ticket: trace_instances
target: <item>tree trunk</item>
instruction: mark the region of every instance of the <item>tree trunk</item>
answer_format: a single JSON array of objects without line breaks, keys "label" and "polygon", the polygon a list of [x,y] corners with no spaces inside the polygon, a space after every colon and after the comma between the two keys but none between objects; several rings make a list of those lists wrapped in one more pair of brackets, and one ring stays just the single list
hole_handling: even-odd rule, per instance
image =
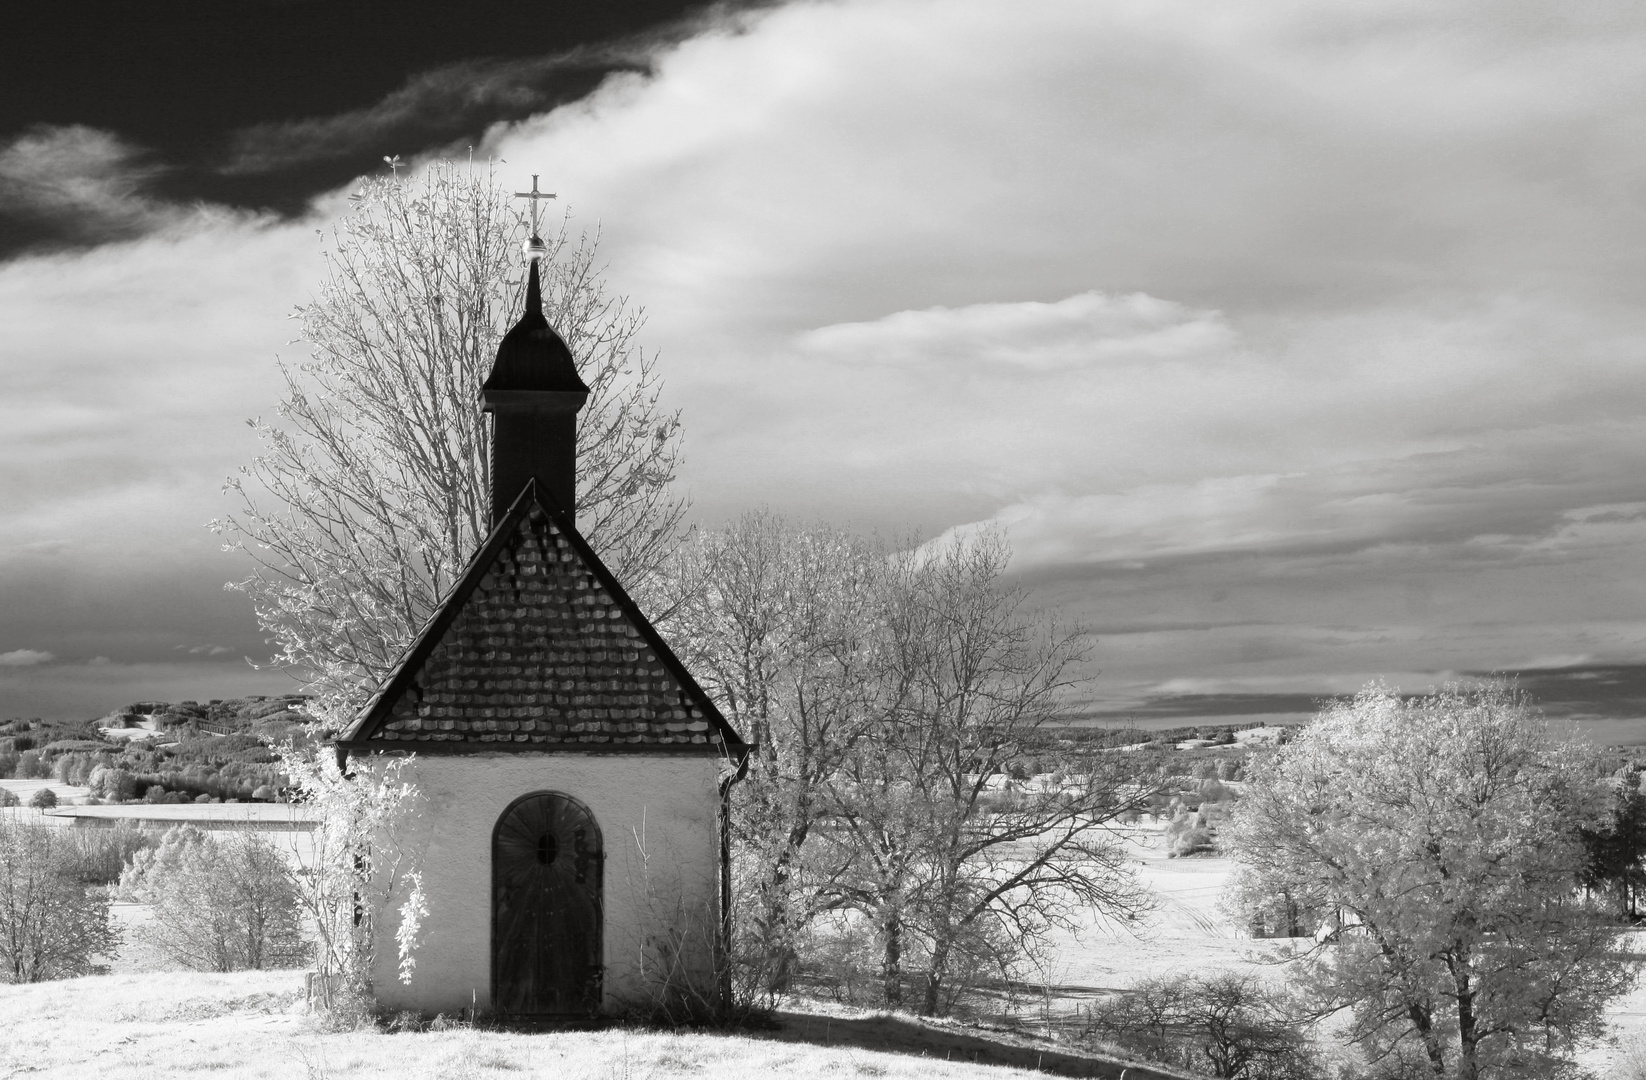
[{"label": "tree trunk", "polygon": [[789,853],[785,851],[777,859],[761,888],[763,910],[757,920],[757,930],[763,970],[761,980],[763,992],[769,995],[785,993],[793,974],[793,931],[788,892],[790,874]]},{"label": "tree trunk", "polygon": [[1459,1028],[1459,1056],[1456,1074],[1457,1080],[1476,1080],[1478,1075],[1477,1052],[1478,1037],[1476,1019],[1473,1008],[1475,994],[1467,970],[1454,974],[1454,981]]},{"label": "tree trunk", "polygon": [[1444,1051],[1433,1030],[1432,1018],[1426,1008],[1416,1003],[1407,1005],[1408,1016],[1419,1036],[1429,1057],[1432,1071],[1436,1077],[1443,1077],[1445,1073]]},{"label": "tree trunk", "polygon": [[882,934],[884,948],[882,970],[882,981],[885,1003],[889,1008],[902,1005],[903,995],[901,959],[902,959],[901,920],[898,914],[892,913],[883,921]]},{"label": "tree trunk", "polygon": [[931,1016],[939,1014],[940,992],[945,982],[949,945],[945,942],[935,943],[926,975],[925,993],[921,1011],[922,1015]]}]

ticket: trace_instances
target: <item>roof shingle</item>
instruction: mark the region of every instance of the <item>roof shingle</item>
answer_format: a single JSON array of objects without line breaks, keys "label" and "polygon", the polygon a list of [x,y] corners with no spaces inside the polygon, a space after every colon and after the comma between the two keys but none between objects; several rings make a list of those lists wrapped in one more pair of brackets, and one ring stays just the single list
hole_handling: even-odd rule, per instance
[{"label": "roof shingle", "polygon": [[525,751],[625,749],[692,750],[739,755],[747,748],[563,513],[542,506],[531,483],[482,546],[467,570],[374,697],[337,740],[340,746],[359,749],[396,747],[425,752],[472,750]]}]

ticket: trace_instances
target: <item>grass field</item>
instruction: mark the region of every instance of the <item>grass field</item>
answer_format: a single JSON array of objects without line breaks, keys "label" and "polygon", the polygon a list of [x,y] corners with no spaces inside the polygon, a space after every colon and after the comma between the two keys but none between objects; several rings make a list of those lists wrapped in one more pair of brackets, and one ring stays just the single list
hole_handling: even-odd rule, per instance
[{"label": "grass field", "polygon": [[[1275,969],[1268,963],[1279,949],[1279,943],[1254,940],[1236,928],[1217,905],[1232,868],[1229,859],[1213,857],[1167,858],[1163,834],[1158,828],[1142,827],[1127,832],[1127,846],[1140,876],[1155,895],[1159,907],[1142,922],[1117,924],[1090,917],[1078,935],[1063,935],[1045,969],[1045,982],[1107,990],[1120,989],[1145,976],[1224,970],[1260,970],[1273,974]],[[1070,1003],[1078,1003],[1079,994],[1070,996]]]},{"label": "grass field", "polygon": [[[792,1072],[826,1076],[1006,1077],[1035,1074],[1119,1077],[1119,1064],[1068,1053],[1054,1042],[1036,1039],[1036,1011],[1066,1015],[1098,996],[1154,975],[1232,970],[1282,980],[1285,969],[1273,962],[1282,943],[1247,938],[1217,906],[1233,864],[1219,857],[1167,858],[1158,826],[1132,829],[1125,839],[1139,873],[1158,899],[1158,908],[1147,921],[1114,925],[1091,919],[1078,935],[1063,935],[1034,979],[1054,989],[1040,1001],[1019,1001],[1015,1034],[816,1005],[787,1013],[778,1029],[735,1035],[622,1031],[530,1035],[463,1030],[416,1034],[322,1033],[300,1002],[301,974],[292,972],[210,975],[175,972],[165,957],[146,950],[133,932],[150,914],[143,905],[115,904],[127,941],[104,976],[23,987],[0,986],[0,1013],[10,1024],[0,1043],[0,1077],[143,1077],[191,1073],[219,1077],[322,1078],[543,1076],[561,1078],[761,1077]],[[1613,1041],[1587,1050],[1581,1060],[1599,1076],[1634,1080],[1623,1058],[1646,1062],[1646,989],[1645,985],[1612,1006]],[[1128,1080],[1171,1074],[1133,1068]]]},{"label": "grass field", "polygon": [[[1094,921],[1077,937],[1065,937],[1046,973],[1048,982],[1068,984],[1073,991],[1060,998],[1062,1008],[1074,1008],[1089,997],[1080,990],[1122,988],[1142,978],[1164,974],[1224,971],[1251,972],[1268,979],[1284,980],[1285,967],[1274,962],[1284,942],[1253,939],[1237,929],[1217,905],[1233,867],[1230,859],[1215,857],[1167,859],[1161,833],[1148,828],[1133,830],[1127,841],[1141,876],[1158,897],[1159,907],[1147,924],[1134,928],[1111,927]],[[1615,1001],[1608,1011],[1612,1032],[1609,1041],[1586,1049],[1578,1059],[1598,1076],[1632,1080],[1646,1073],[1627,1071],[1626,1057],[1646,1062],[1646,983],[1645,979],[1633,992]],[[1646,958],[1646,931],[1633,931],[1634,952]]]},{"label": "grass field", "polygon": [[[139,1079],[196,1074],[227,1080],[476,1080],[483,1077],[607,1080],[714,1076],[719,1080],[751,1080],[775,1076],[929,1078],[936,1080],[1004,1080],[1048,1074],[1116,1078],[1128,1067],[1119,1062],[1064,1053],[1058,1047],[947,1025],[845,1010],[784,1013],[774,1029],[739,1033],[666,1033],[619,1028],[530,1034],[461,1029],[423,1033],[322,1032],[301,1003],[301,973],[283,972],[115,974],[25,986],[0,986],[0,1012],[7,1020],[6,1038],[0,1039],[0,1077]],[[1182,1074],[1130,1065],[1126,1080],[1165,1080]]]},{"label": "grass field", "polygon": [[60,803],[83,802],[89,793],[86,787],[66,784],[52,779],[38,779],[26,780],[6,779],[0,781],[0,787],[14,793],[25,806],[42,789],[49,788],[55,792]]}]

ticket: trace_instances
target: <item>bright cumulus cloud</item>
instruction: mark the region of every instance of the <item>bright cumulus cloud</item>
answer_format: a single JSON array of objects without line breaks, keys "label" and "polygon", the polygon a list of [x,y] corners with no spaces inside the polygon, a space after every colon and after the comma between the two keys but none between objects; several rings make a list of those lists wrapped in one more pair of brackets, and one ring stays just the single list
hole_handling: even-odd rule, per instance
[{"label": "bright cumulus cloud", "polygon": [[[975,0],[847,0],[775,6],[660,49],[650,75],[616,75],[584,102],[490,131],[478,150],[503,158],[509,183],[539,172],[585,226],[599,225],[613,285],[645,306],[671,403],[683,409],[695,512],[711,523],[757,503],[900,534],[1006,526],[1027,577],[1101,631],[1095,662],[1117,688],[1349,686],[1376,672],[1472,670],[1550,655],[1637,662],[1646,652],[1640,447],[1646,444],[1646,220],[1637,211],[1646,158],[1637,103],[1646,92],[1646,24],[1635,5],[1340,3],[1084,0],[1015,6]],[[105,251],[19,260],[0,270],[0,319],[27,330],[0,347],[0,371],[17,390],[0,412],[0,448],[9,458],[0,562],[38,611],[50,600],[18,575],[78,588],[88,548],[128,566],[233,573],[216,555],[178,556],[198,520],[227,509],[205,487],[253,452],[238,420],[271,411],[280,312],[306,298],[319,271],[311,232],[340,199],[296,223],[197,213]],[[80,132],[53,151],[79,154],[90,182],[107,183],[125,151]],[[249,634],[180,628],[165,649],[211,638],[250,652]],[[121,655],[100,639],[72,655]]]},{"label": "bright cumulus cloud", "polygon": [[0,666],[17,667],[27,667],[46,663],[55,659],[54,654],[48,651],[29,649],[17,649],[0,654]]}]

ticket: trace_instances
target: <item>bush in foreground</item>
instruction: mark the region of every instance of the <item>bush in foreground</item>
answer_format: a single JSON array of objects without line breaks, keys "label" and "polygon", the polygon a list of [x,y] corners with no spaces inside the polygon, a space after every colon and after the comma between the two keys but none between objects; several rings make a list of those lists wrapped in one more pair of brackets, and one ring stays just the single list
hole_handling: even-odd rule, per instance
[{"label": "bush in foreground", "polygon": [[1326,1074],[1313,1053],[1300,1016],[1287,999],[1250,976],[1221,974],[1201,976],[1171,976],[1144,980],[1123,993],[1100,1001],[1088,1010],[1085,1034],[1145,1059],[1234,1080],[1316,1080]]},{"label": "bush in foreground", "polygon": [[237,832],[220,839],[189,825],[169,830],[157,850],[138,852],[121,880],[121,895],[154,904],[155,918],[139,932],[147,941],[177,962],[199,971],[224,971],[297,966],[306,960],[309,950],[300,933],[297,890],[284,855],[255,833]]},{"label": "bush in foreground", "polygon": [[0,981],[27,983],[91,973],[93,956],[110,952],[120,940],[109,920],[109,902],[101,890],[88,890],[80,879],[80,861],[65,828],[0,819]]}]

